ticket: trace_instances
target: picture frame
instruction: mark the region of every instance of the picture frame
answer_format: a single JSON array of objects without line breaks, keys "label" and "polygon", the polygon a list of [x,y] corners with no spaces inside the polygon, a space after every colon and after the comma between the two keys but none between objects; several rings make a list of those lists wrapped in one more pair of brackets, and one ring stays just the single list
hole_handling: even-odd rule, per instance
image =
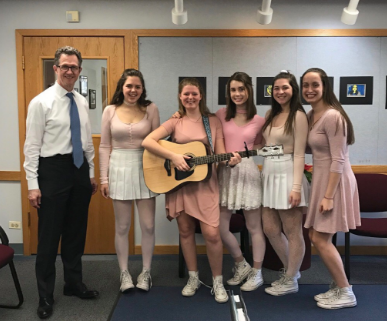
[{"label": "picture frame", "polygon": [[96,109],[96,90],[90,89],[89,90],[89,109]]},{"label": "picture frame", "polygon": [[79,80],[80,94],[86,97],[88,94],[88,77],[83,75],[80,75],[79,78]]},{"label": "picture frame", "polygon": [[180,76],[178,82],[179,80],[179,85],[181,81],[186,78],[196,78],[199,82],[202,87],[206,98],[207,98],[207,81],[206,77],[187,76]]},{"label": "picture frame", "polygon": [[227,83],[230,78],[231,77],[218,77],[218,105],[222,105],[225,106],[226,104],[226,96],[227,92],[226,89]]},{"label": "picture frame", "polygon": [[373,76],[358,76],[356,77],[340,77],[340,103],[343,105],[372,105],[373,101]]},{"label": "picture frame", "polygon": [[[302,85],[301,76],[300,78],[300,84],[299,82],[300,91],[301,101],[303,105],[308,105],[308,104],[303,97],[302,92]],[[334,90],[334,77],[328,76],[328,79],[332,89],[333,92]]]},{"label": "picture frame", "polygon": [[271,103],[271,94],[272,84],[274,77],[257,77],[256,80],[256,104],[259,105],[270,105]]}]

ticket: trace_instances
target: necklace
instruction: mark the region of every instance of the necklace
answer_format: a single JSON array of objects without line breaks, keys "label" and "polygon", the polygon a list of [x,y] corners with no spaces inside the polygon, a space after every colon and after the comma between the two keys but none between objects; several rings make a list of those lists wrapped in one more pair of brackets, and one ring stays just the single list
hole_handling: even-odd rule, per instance
[{"label": "necklace", "polygon": [[323,112],[323,114],[319,116],[315,121],[314,118],[314,114],[313,117],[313,122],[309,129],[311,131],[316,123],[317,123],[324,114]]},{"label": "necklace", "polygon": [[186,115],[189,120],[196,123],[197,122],[202,118],[202,115],[200,115],[200,117],[195,120],[194,120],[190,117],[187,115]]},{"label": "necklace", "polygon": [[238,109],[237,107],[236,112],[238,114],[247,114],[247,110],[245,109]]}]

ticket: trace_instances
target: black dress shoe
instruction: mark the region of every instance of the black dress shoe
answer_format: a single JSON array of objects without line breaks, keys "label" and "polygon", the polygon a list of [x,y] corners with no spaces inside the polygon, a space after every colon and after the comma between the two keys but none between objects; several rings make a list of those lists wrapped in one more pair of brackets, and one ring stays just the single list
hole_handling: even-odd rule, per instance
[{"label": "black dress shoe", "polygon": [[37,308],[37,313],[40,319],[44,319],[48,318],[52,315],[53,311],[53,300],[48,298],[40,298],[39,303],[38,310]]},{"label": "black dress shoe", "polygon": [[65,285],[64,288],[63,294],[67,296],[76,296],[82,299],[93,299],[98,297],[99,296],[99,292],[94,290],[88,290],[85,284],[81,283],[78,284],[74,286]]}]

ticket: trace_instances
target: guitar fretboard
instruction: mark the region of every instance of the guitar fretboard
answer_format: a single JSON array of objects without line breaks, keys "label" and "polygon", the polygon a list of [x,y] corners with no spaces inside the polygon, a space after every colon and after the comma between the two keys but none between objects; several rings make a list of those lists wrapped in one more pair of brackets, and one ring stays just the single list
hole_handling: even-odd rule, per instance
[{"label": "guitar fretboard", "polygon": [[[229,160],[234,155],[231,153],[225,153],[223,154],[211,155],[196,157],[189,161],[192,163],[196,165],[200,165],[205,164],[217,162]],[[246,151],[242,151],[238,152],[242,158],[248,157],[251,156],[257,156],[258,154],[258,150],[249,150],[248,153]]]}]

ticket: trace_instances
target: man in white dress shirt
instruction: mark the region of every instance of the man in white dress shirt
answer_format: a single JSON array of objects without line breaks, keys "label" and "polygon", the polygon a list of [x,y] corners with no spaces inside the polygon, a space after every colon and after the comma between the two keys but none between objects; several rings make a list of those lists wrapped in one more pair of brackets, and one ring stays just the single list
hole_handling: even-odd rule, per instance
[{"label": "man in white dress shirt", "polygon": [[54,70],[57,76],[57,80],[55,84],[34,98],[28,108],[26,139],[24,147],[25,160],[24,165],[28,183],[28,196],[31,206],[37,208],[39,217],[38,230],[38,246],[36,262],[36,273],[39,296],[38,316],[42,319],[50,317],[53,312],[55,277],[55,264],[58,246],[61,238],[61,253],[64,269],[64,295],[73,295],[85,299],[96,298],[100,294],[96,291],[88,290],[82,280],[82,264],[81,259],[84,249],[86,235],[89,203],[92,195],[96,192],[98,187],[94,177],[94,150],[88,113],[88,104],[85,98],[74,90],[74,85],[78,78],[81,71],[82,58],[80,53],[77,49],[67,46],[58,49],[55,54]]}]

